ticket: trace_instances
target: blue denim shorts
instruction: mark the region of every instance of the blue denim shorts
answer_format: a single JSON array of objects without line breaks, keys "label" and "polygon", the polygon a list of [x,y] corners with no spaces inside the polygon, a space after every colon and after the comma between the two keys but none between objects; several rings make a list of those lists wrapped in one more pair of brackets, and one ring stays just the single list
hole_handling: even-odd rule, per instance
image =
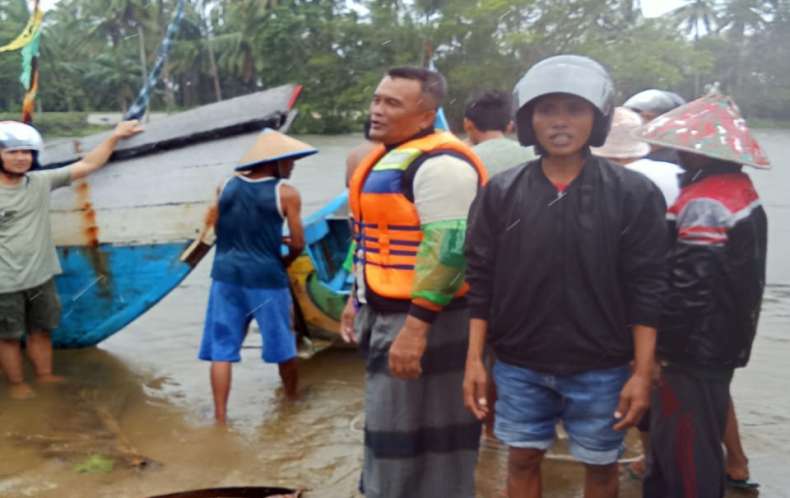
[{"label": "blue denim shorts", "polygon": [[612,427],[616,422],[614,414],[618,404],[620,392],[630,375],[630,369],[626,366],[609,369],[590,371],[572,375],[551,375],[497,361],[493,370],[498,396],[495,407],[495,436],[509,446],[519,448],[548,449],[556,438],[555,427],[560,420],[570,438],[570,451],[575,458],[584,463],[594,465],[604,465],[616,462],[622,453],[625,431],[615,431]]},{"label": "blue denim shorts", "polygon": [[297,356],[296,339],[291,327],[290,313],[291,307],[291,296],[288,288],[274,289],[244,287],[213,280],[211,287],[203,334],[198,358],[207,361],[219,361],[236,362],[240,361],[240,350],[251,320],[255,318],[259,326],[263,341],[262,358],[266,363],[282,363]]}]

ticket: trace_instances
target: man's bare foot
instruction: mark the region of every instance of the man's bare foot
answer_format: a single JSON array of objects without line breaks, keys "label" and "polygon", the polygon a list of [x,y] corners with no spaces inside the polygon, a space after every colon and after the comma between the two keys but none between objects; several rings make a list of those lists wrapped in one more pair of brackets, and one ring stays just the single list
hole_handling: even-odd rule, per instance
[{"label": "man's bare foot", "polygon": [[748,465],[744,465],[738,466],[728,464],[726,467],[726,474],[733,480],[749,480],[749,472]]},{"label": "man's bare foot", "polygon": [[214,425],[223,427],[227,425],[227,417],[225,413],[219,413],[215,412],[214,417]]},{"label": "man's bare foot", "polygon": [[14,384],[10,385],[9,389],[11,398],[17,400],[26,400],[35,397],[35,394],[33,390],[28,384],[23,382],[23,383]]},{"label": "man's bare foot", "polygon": [[644,478],[647,470],[646,464],[644,456],[638,460],[632,462],[625,465],[625,469],[630,477],[636,480],[640,480]]},{"label": "man's bare foot", "polygon": [[37,376],[37,382],[44,384],[55,384],[64,382],[66,380],[65,377],[52,374],[45,374]]}]

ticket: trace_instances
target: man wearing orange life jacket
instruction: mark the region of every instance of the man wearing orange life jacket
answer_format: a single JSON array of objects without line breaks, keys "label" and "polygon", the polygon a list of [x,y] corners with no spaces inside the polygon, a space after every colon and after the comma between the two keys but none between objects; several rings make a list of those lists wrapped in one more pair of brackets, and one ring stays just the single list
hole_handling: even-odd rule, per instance
[{"label": "man wearing orange life jacket", "polygon": [[408,67],[391,69],[378,85],[372,100],[370,138],[379,143],[364,159],[351,178],[349,195],[357,247],[355,257],[356,286],[342,318],[342,334],[347,341],[358,341],[366,360],[365,452],[360,490],[369,498],[431,497],[444,496],[471,498],[475,495],[474,476],[481,425],[464,409],[461,387],[466,350],[465,261],[463,252],[468,209],[479,188],[487,179],[485,168],[471,149],[450,133],[434,131],[432,124],[447,89],[444,79],[437,71]]}]

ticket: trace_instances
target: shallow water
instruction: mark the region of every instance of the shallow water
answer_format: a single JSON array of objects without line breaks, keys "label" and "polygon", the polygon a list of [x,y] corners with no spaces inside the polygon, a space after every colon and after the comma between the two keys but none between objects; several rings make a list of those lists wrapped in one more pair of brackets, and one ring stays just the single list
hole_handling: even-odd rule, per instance
[{"label": "shallow water", "polygon": [[[66,385],[39,387],[36,400],[11,402],[0,379],[0,497],[80,498],[85,497],[135,498],[201,487],[253,485],[274,485],[309,488],[308,497],[355,497],[361,459],[362,363],[353,350],[330,350],[300,364],[304,398],[295,404],[283,400],[276,368],[260,362],[259,338],[251,334],[243,351],[243,361],[234,368],[234,382],[229,406],[230,424],[226,430],[213,427],[207,364],[195,360],[208,293],[210,259],[206,261],[158,306],[96,349],[57,352],[56,369],[70,379]],[[733,391],[740,420],[743,441],[751,461],[752,477],[761,482],[763,497],[790,497],[790,481],[784,463],[790,459],[790,396],[785,385],[790,378],[790,335],[790,265],[784,251],[790,251],[790,168],[780,163],[771,171],[752,174],[766,206],[770,220],[769,278],[760,330],[750,365],[736,374]],[[311,212],[342,189],[345,152],[359,141],[354,136],[302,137],[323,152],[300,162],[292,181],[303,193],[305,212]],[[580,497],[582,470],[579,464],[551,461],[544,464],[546,498]],[[479,497],[501,497],[505,452],[484,446],[478,471]],[[790,132],[766,131],[758,134],[769,154],[777,163],[790,149]],[[638,483],[623,476],[621,497],[635,498],[641,495]]]}]

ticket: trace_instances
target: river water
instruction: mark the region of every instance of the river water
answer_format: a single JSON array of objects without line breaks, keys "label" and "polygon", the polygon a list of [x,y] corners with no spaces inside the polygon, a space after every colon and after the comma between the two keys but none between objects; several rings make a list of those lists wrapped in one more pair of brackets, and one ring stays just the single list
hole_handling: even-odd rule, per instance
[{"label": "river water", "polygon": [[[276,368],[260,362],[260,339],[251,333],[243,351],[243,361],[235,366],[229,407],[230,423],[226,429],[214,427],[207,364],[195,360],[208,296],[210,262],[209,258],[156,308],[95,349],[56,352],[56,370],[69,378],[65,385],[38,387],[35,400],[11,402],[0,379],[0,497],[82,498],[87,497],[135,498],[203,487],[263,485],[307,488],[309,497],[335,498],[356,497],[362,447],[363,364],[352,350],[328,350],[300,364],[304,399],[290,404],[282,395]],[[786,384],[790,379],[790,263],[786,255],[790,250],[790,166],[781,163],[785,153],[790,154],[790,131],[764,130],[757,134],[777,166],[769,172],[750,171],[767,209],[770,225],[768,284],[762,318],[750,365],[736,374],[733,392],[753,478],[761,482],[763,497],[790,497],[790,478],[785,466],[790,457],[790,397]],[[358,143],[357,136],[300,137],[321,149],[321,154],[299,161],[292,182],[302,191],[305,213],[314,210],[342,190],[345,152]],[[562,461],[544,463],[546,498],[581,497],[581,465]],[[478,495],[485,498],[502,496],[505,454],[500,448],[482,448],[478,476]],[[638,483],[623,476],[621,497],[640,497]]]}]

